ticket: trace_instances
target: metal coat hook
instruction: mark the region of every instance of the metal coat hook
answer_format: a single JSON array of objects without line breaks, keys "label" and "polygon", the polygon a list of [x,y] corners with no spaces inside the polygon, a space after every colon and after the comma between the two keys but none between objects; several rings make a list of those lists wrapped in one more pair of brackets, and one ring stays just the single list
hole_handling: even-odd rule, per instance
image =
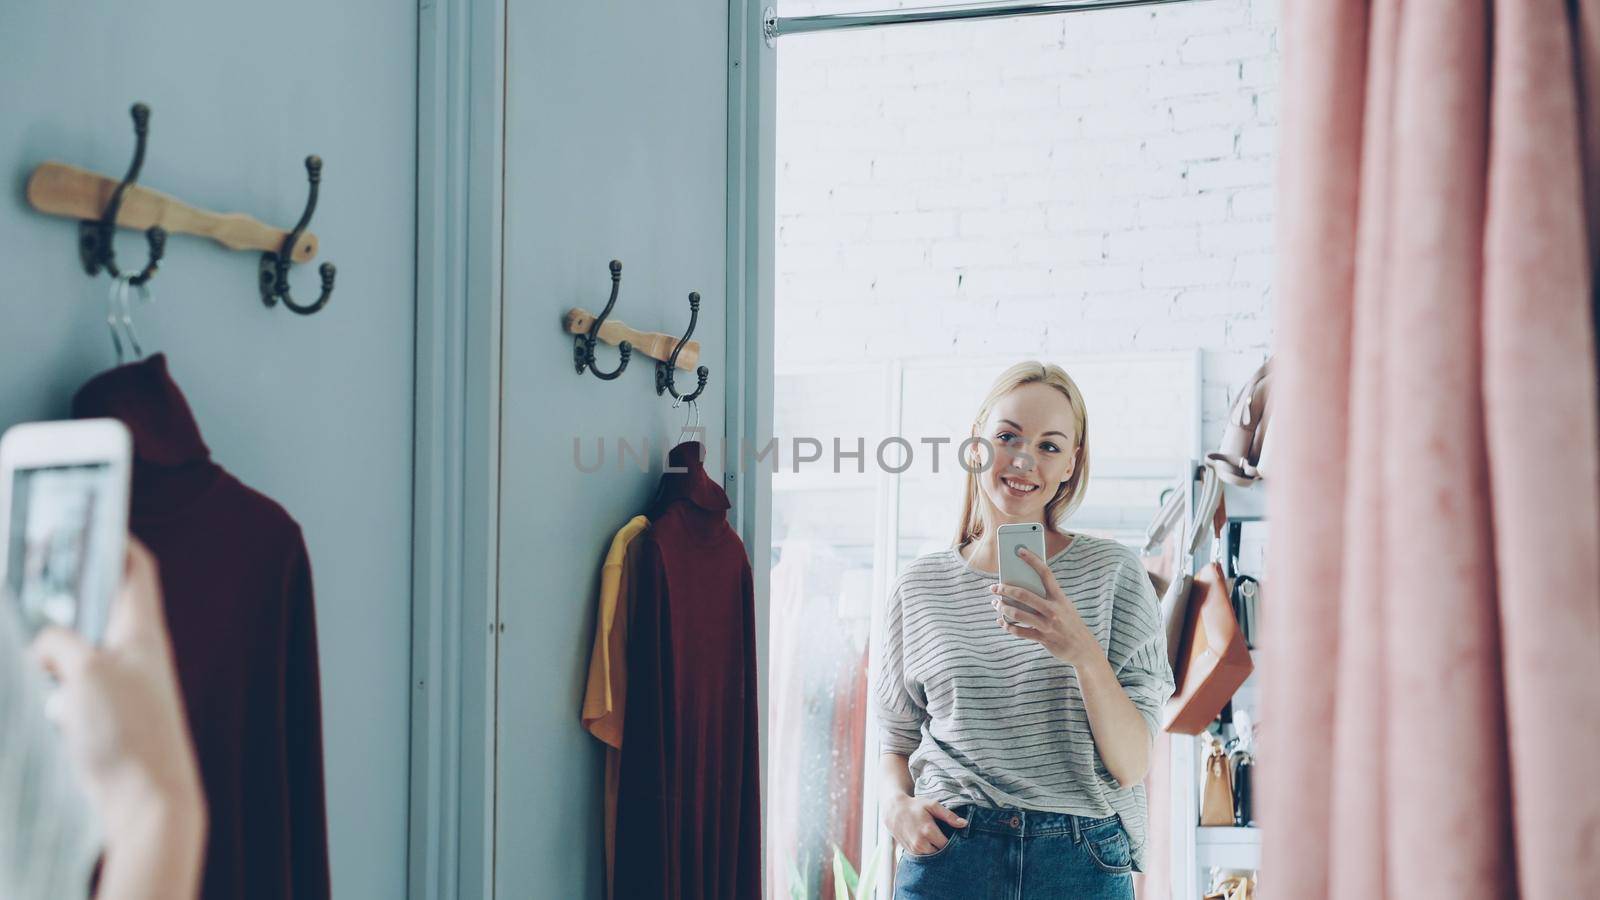
[{"label": "metal coat hook", "polygon": [[609,264],[612,284],[609,298],[602,312],[594,321],[586,334],[575,338],[574,358],[576,371],[581,374],[586,368],[602,380],[612,380],[619,376],[628,365],[632,351],[632,344],[625,340],[619,343],[620,362],[614,370],[608,373],[596,368],[594,350],[600,328],[611,313],[618,297],[622,267],[620,260],[612,260]]},{"label": "metal coat hook", "polygon": [[690,292],[688,298],[691,311],[691,316],[688,328],[674,349],[669,360],[665,362],[658,362],[656,368],[656,388],[658,395],[668,392],[677,400],[692,402],[702,393],[706,386],[710,370],[704,365],[697,367],[698,386],[692,394],[682,395],[677,391],[674,382],[674,372],[679,354],[692,335],[696,326],[701,296],[696,292]]},{"label": "metal coat hook", "polygon": [[[121,278],[122,274],[116,264],[113,242],[118,215],[127,188],[137,181],[145,157],[150,111],[144,103],[135,103],[131,109],[136,137],[136,146],[133,161],[127,173],[116,188],[98,220],[80,222],[79,253],[86,271],[90,276],[97,275],[102,268],[115,278]],[[165,250],[166,231],[159,226],[153,226],[146,231],[149,248],[149,261],[138,274],[129,276],[129,283],[142,287],[154,274]]]},{"label": "metal coat hook", "polygon": [[263,252],[259,268],[260,293],[264,304],[270,307],[281,301],[285,307],[298,314],[307,315],[317,312],[325,306],[331,297],[337,268],[330,262],[324,262],[319,268],[321,279],[321,294],[313,303],[302,305],[293,300],[288,282],[288,273],[292,260],[292,253],[309,223],[317,205],[322,164],[320,156],[310,155],[304,160],[309,182],[309,196],[304,212],[294,229],[286,236],[279,252]]}]

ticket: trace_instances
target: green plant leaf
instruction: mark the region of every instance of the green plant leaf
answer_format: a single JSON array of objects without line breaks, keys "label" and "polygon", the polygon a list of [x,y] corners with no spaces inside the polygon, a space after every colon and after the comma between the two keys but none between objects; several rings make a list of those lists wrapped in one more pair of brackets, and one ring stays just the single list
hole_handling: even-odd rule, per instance
[{"label": "green plant leaf", "polygon": [[856,871],[837,844],[833,844],[834,856],[834,866],[836,873],[842,869],[845,881],[852,891],[856,890],[858,879]]},{"label": "green plant leaf", "polygon": [[862,867],[857,893],[856,900],[872,900],[878,867],[882,856],[874,849],[866,852],[866,864]]}]

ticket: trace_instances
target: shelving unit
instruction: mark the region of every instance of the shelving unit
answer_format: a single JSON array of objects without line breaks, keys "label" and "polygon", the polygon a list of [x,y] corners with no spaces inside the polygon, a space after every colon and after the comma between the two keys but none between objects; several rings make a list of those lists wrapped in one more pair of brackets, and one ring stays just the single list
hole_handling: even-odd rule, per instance
[{"label": "shelving unit", "polygon": [[1261,830],[1256,827],[1199,827],[1194,829],[1198,867],[1203,870],[1213,867],[1234,868],[1259,868],[1260,856]]},{"label": "shelving unit", "polygon": [[[1202,785],[1202,736],[1171,735],[1170,867],[1172,900],[1201,900],[1208,883],[1210,868],[1261,869],[1261,829],[1257,827],[1203,827],[1198,824]],[[1259,483],[1247,489],[1222,483],[1227,522],[1265,522],[1268,504],[1265,489]],[[1253,718],[1259,709],[1259,651],[1251,651],[1258,668],[1234,695],[1234,707],[1250,710]],[[1197,505],[1202,471],[1197,465],[1190,474],[1190,510]],[[1212,558],[1209,541],[1191,560],[1191,570],[1196,572]]]}]

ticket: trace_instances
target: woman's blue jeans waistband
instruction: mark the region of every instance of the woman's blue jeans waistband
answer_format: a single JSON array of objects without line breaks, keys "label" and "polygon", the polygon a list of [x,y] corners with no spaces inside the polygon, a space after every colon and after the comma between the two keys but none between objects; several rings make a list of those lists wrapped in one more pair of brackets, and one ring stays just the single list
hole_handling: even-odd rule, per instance
[{"label": "woman's blue jeans waistband", "polygon": [[895,900],[1134,900],[1131,871],[1133,866],[1131,843],[1119,816],[1089,817],[1061,813],[960,804],[950,807],[968,823],[959,829],[941,821],[937,825],[947,839],[941,847],[925,855],[903,853],[896,864]]},{"label": "woman's blue jeans waistband", "polygon": [[1028,837],[1050,835],[1071,835],[1076,839],[1086,833],[1120,825],[1119,817],[1115,815],[1095,818],[1063,813],[1047,812],[1008,808],[994,808],[965,803],[950,807],[966,820],[970,829]]}]

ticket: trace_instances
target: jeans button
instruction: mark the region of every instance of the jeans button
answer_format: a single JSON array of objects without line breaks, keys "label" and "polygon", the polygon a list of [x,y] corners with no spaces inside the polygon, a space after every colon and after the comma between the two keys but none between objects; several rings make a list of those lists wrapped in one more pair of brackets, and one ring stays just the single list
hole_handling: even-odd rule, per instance
[{"label": "jeans button", "polygon": [[1021,821],[1018,816],[1014,816],[1009,820],[1009,825],[1014,828],[1020,827]]}]

